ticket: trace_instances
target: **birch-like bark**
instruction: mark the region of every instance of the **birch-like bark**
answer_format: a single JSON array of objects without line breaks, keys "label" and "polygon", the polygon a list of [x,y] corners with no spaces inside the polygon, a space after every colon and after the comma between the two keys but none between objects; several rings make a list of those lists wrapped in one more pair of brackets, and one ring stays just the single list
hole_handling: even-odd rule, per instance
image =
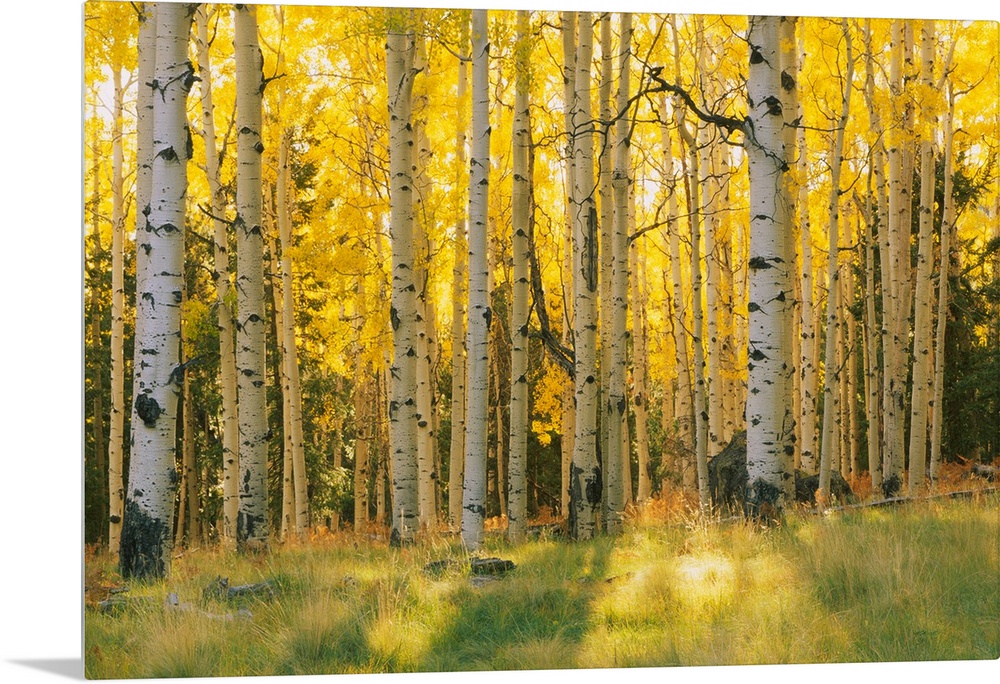
[{"label": "birch-like bark", "polygon": [[368,484],[370,469],[370,456],[373,437],[372,432],[373,420],[371,382],[367,365],[361,362],[361,351],[356,354],[356,366],[358,370],[355,380],[353,397],[354,403],[354,413],[356,422],[354,480],[354,503],[353,524],[355,534],[363,534],[367,532],[369,507]]},{"label": "birch-like bark", "polygon": [[[414,243],[415,253],[414,266],[417,308],[417,342],[416,379],[418,498],[418,518],[421,531],[432,529],[437,523],[435,488],[434,445],[435,439],[433,361],[436,346],[433,301],[429,294],[430,272],[430,256],[433,252],[433,245],[429,235],[427,203],[430,199],[431,183],[425,171],[431,155],[430,142],[426,132],[428,95],[421,81],[414,84],[412,123],[415,154],[414,163]],[[421,36],[416,39],[414,58],[414,72],[420,73],[427,69],[426,38]]]},{"label": "birch-like bark", "polygon": [[467,401],[464,487],[463,494],[462,541],[468,550],[477,550],[481,544],[486,510],[486,470],[489,383],[488,378],[488,336],[492,311],[489,304],[488,281],[488,196],[490,153],[488,82],[489,68],[488,10],[472,10],[472,147],[469,188],[469,297],[467,346],[468,352],[467,375],[468,390]]},{"label": "birch-like bark", "polygon": [[222,186],[219,167],[220,156],[216,140],[215,116],[212,95],[212,73],[208,37],[208,18],[205,5],[201,4],[196,12],[198,65],[206,164],[205,168],[210,190],[210,203],[212,214],[214,257],[212,277],[215,286],[220,348],[220,376],[222,400],[223,521],[222,534],[225,539],[235,540],[238,508],[238,456],[237,389],[233,313],[229,299],[230,285],[227,223],[222,218],[225,212],[225,191]]},{"label": "birch-like bark", "polygon": [[[154,80],[156,60],[156,28],[155,3],[143,3],[138,13],[139,26],[137,71],[138,79],[136,110],[136,179],[135,202],[136,210],[135,237],[136,247],[135,260],[136,316],[133,333],[135,340],[143,339],[145,322],[139,315],[140,294],[148,289],[146,274],[150,247],[147,238],[152,188],[153,138],[153,89],[147,85]],[[109,554],[117,560],[120,549],[125,497],[123,461],[115,462],[109,458],[108,468],[109,488]],[[135,345],[133,357],[133,397],[140,385],[139,381],[143,367],[141,346]],[[123,411],[128,410],[132,413],[130,444],[133,450],[136,442],[137,426],[134,416],[134,408],[128,409],[123,404]]]},{"label": "birch-like bark", "polygon": [[282,486],[280,530],[279,537],[282,541],[289,541],[295,529],[295,497],[289,381],[285,347],[283,342],[284,316],[280,257],[278,253],[278,241],[273,228],[273,211],[268,211],[265,215],[267,219],[267,271],[272,299],[271,303],[273,314],[273,332],[277,340],[274,379],[279,388],[281,398],[282,440]]},{"label": "birch-like bark", "polygon": [[592,105],[590,85],[593,48],[593,24],[591,12],[579,12],[575,87],[578,106],[574,111],[574,153],[576,172],[574,191],[574,271],[573,275],[574,313],[573,329],[575,344],[574,376],[576,407],[574,446],[570,477],[570,505],[569,528],[571,538],[580,540],[592,538],[597,531],[597,519],[602,497],[602,476],[597,457],[598,423],[597,312],[598,304],[598,216],[595,198],[597,187],[594,171]]},{"label": "birch-like bark", "polygon": [[[680,242],[680,224],[677,218],[677,199],[680,189],[680,181],[674,177],[672,187],[668,189],[668,216],[669,256],[671,268],[670,290],[672,305],[672,329],[675,353],[674,364],[676,376],[676,387],[673,393],[673,413],[676,426],[675,444],[673,449],[675,460],[681,467],[680,479],[684,488],[693,488],[697,486],[696,469],[691,463],[694,452],[693,413],[693,392],[686,317],[686,311],[691,307],[685,306],[686,270],[682,268],[683,257]],[[673,174],[674,159],[672,149],[672,140],[665,119],[661,124],[661,136],[664,158],[664,167],[668,174]],[[684,126],[681,110],[675,106],[674,111],[678,127]],[[666,98],[661,96],[660,110],[666,112]],[[685,167],[683,155],[681,159],[682,172]],[[677,50],[676,29],[675,31],[675,55]]]},{"label": "birch-like bark", "polygon": [[[683,176],[687,184],[687,198],[691,240],[690,268],[691,272],[692,310],[691,332],[693,351],[691,371],[693,375],[693,420],[694,424],[693,447],[696,478],[700,506],[703,513],[708,513],[711,505],[708,482],[708,421],[705,372],[706,368],[703,334],[704,322],[704,311],[702,302],[701,241],[703,215],[702,210],[702,187],[699,177],[698,143],[686,127],[684,108],[677,102],[674,109],[681,146],[680,162]],[[671,18],[673,33],[675,55],[680,55],[679,40],[675,19],[672,14]],[[680,64],[679,57],[675,59],[675,80],[680,83]]]},{"label": "birch-like bark", "polygon": [[933,484],[938,480],[942,460],[941,453],[943,425],[943,398],[945,359],[945,336],[949,307],[948,290],[951,259],[951,235],[955,222],[955,204],[953,194],[953,136],[954,96],[948,83],[948,107],[943,124],[944,132],[944,205],[941,225],[940,248],[941,253],[938,280],[938,314],[936,332],[933,397],[932,402],[931,447],[929,476]]},{"label": "birch-like bark", "polygon": [[[900,484],[904,456],[903,451],[904,427],[902,411],[905,382],[905,360],[904,333],[908,325],[901,310],[905,305],[908,314],[909,304],[904,298],[902,280],[909,282],[909,224],[905,222],[906,211],[903,205],[909,203],[909,193],[904,182],[902,153],[903,135],[898,126],[891,126],[888,132],[889,149],[888,154],[889,177],[888,208],[888,244],[890,285],[889,302],[883,309],[888,315],[888,344],[884,345],[885,367],[884,399],[885,415],[885,427],[883,463],[883,482],[895,478]],[[903,90],[902,69],[903,33],[902,20],[894,20],[891,27],[890,90],[894,104],[901,99]]]},{"label": "birch-like bark", "polygon": [[[201,537],[199,487],[195,448],[195,434],[194,402],[192,394],[192,384],[189,374],[185,373],[183,383],[182,420],[182,465],[181,504],[178,508],[179,519],[177,526],[176,543],[180,545],[186,541],[189,548],[198,543]],[[187,326],[182,320],[181,337],[181,358],[183,363],[189,361],[185,348],[189,344]],[[187,302],[187,284],[184,282],[182,310]]]},{"label": "birch-like bark", "polygon": [[[889,397],[888,386],[894,349],[891,338],[892,318],[895,314],[895,300],[888,220],[889,214],[884,165],[884,151],[881,139],[883,128],[881,119],[874,105],[874,61],[870,20],[865,20],[864,32],[866,65],[865,98],[869,114],[869,126],[875,142],[871,149],[871,164],[876,188],[869,187],[869,197],[875,194],[878,217],[878,222],[872,220],[872,209],[868,210],[870,226],[876,226],[879,255],[879,275],[882,300],[882,316],[880,321],[875,321],[874,305],[872,301],[872,326],[878,325],[878,340],[873,340],[872,363],[877,365],[874,388],[870,388],[870,397],[875,396],[871,403],[879,405],[877,430],[874,423],[869,425],[869,443],[875,443],[875,449],[869,449],[869,462],[872,490],[876,492],[881,490],[885,475],[886,455],[893,440],[894,421],[889,418],[895,408],[886,403]],[[878,349],[874,349],[875,343],[881,347],[881,364],[879,360]]]},{"label": "birch-like bark", "polygon": [[124,302],[125,298],[124,277],[124,236],[125,222],[123,180],[123,141],[122,122],[124,89],[122,85],[120,64],[112,64],[114,93],[112,127],[112,238],[111,253],[112,281],[110,359],[110,408],[108,441],[109,549],[113,559],[117,557],[121,522],[123,486],[122,482],[124,435]]},{"label": "birch-like bark", "polygon": [[[801,278],[802,270],[795,244],[795,236],[801,229],[801,216],[796,214],[796,201],[800,183],[795,170],[804,149],[797,146],[797,126],[787,126],[783,128],[784,160],[789,169],[784,178],[782,204],[785,209],[785,218],[789,239],[786,244],[788,266],[793,273],[788,289],[794,292],[791,314],[784,324],[789,346],[796,366],[802,366],[802,342],[801,319],[802,285]],[[801,115],[798,93],[798,44],[796,40],[797,17],[782,16],[780,22],[781,102],[783,113]],[[795,468],[801,468],[803,435],[802,408],[806,401],[802,377],[797,368],[792,371],[792,386],[790,395],[800,408],[794,415],[795,420],[792,461]],[[801,214],[805,215],[805,207],[800,205]]]},{"label": "birch-like bark", "polygon": [[[924,486],[927,473],[927,438],[929,415],[929,403],[933,398],[934,387],[933,350],[933,326],[931,309],[932,285],[934,186],[935,161],[932,137],[937,123],[936,113],[925,98],[921,103],[920,179],[921,185],[919,213],[919,230],[914,307],[913,348],[908,481],[909,496],[916,496]],[[921,34],[921,81],[926,92],[931,92],[934,87],[934,53],[935,25],[933,20],[923,20]]]},{"label": "birch-like bark", "polygon": [[838,307],[841,290],[838,282],[840,274],[838,257],[840,226],[840,180],[843,156],[845,130],[850,111],[850,97],[854,65],[851,35],[845,18],[842,22],[846,54],[846,71],[843,82],[842,107],[831,151],[831,185],[828,206],[828,251],[827,264],[828,284],[826,346],[824,369],[824,401],[823,428],[820,455],[819,487],[821,494],[817,498],[830,497],[831,466],[835,457],[839,453],[836,429],[838,401],[834,394],[839,392],[842,369],[836,362],[837,345],[833,343],[837,338],[839,327]]},{"label": "birch-like bark", "polygon": [[286,129],[279,144],[279,151],[276,202],[276,212],[281,254],[282,332],[283,362],[287,379],[290,436],[295,508],[295,532],[300,537],[307,531],[309,521],[308,480],[305,466],[301,384],[296,339],[292,279],[291,247],[292,243],[292,228],[289,210],[289,185],[291,169],[289,163],[290,131]]},{"label": "birch-like bark", "polygon": [[[464,458],[466,417],[466,350],[465,327],[467,294],[466,281],[468,249],[467,236],[467,206],[460,197],[456,205],[456,214],[452,295],[452,371],[451,438],[449,464],[449,500],[448,517],[451,530],[460,529],[462,514],[462,493],[464,477]],[[459,174],[466,173],[466,139],[467,121],[465,100],[468,88],[468,65],[466,60],[459,60],[459,71],[457,91],[456,156]],[[463,21],[460,51],[464,52],[469,41],[467,19]],[[459,189],[462,185],[462,175],[456,178],[455,187]]]},{"label": "birch-like bark", "polygon": [[876,268],[874,258],[872,195],[874,191],[872,184],[873,171],[869,170],[867,184],[864,237],[865,245],[865,326],[864,331],[865,351],[864,364],[866,421],[868,426],[867,433],[867,457],[873,492],[881,488],[881,444],[882,424],[880,408],[880,386],[881,380],[879,354],[879,337],[875,305],[875,286]]},{"label": "birch-like bark", "polygon": [[[845,290],[844,317],[846,325],[846,353],[848,354],[846,372],[846,399],[843,404],[848,412],[847,428],[848,432],[848,462],[849,468],[844,468],[841,474],[846,477],[849,473],[856,478],[860,474],[859,465],[858,395],[857,386],[858,343],[856,319],[851,312],[855,304],[854,274],[849,269],[844,284]],[[855,241],[856,237],[852,234],[849,241],[852,245]]]},{"label": "birch-like bark", "polygon": [[[575,181],[576,173],[574,121],[578,105],[576,97],[576,47],[577,17],[575,12],[560,12],[560,23],[563,52],[564,108],[564,128],[566,132],[565,164],[565,225],[563,245],[563,297],[562,344],[569,349],[573,343],[573,283],[576,278],[572,248],[573,240]],[[574,449],[576,414],[574,384],[568,377],[562,394],[560,422],[561,444],[561,515],[568,520],[570,513],[570,485],[572,460]]]},{"label": "birch-like bark", "polygon": [[[816,335],[815,320],[819,310],[814,306],[813,250],[811,224],[809,210],[809,194],[806,174],[808,167],[805,127],[796,128],[796,148],[795,152],[798,195],[797,204],[801,251],[801,266],[799,272],[799,285],[801,301],[800,314],[800,352],[799,365],[801,401],[798,419],[801,444],[799,449],[801,469],[808,474],[818,474],[819,464],[817,441],[818,356],[816,351],[820,337]],[[800,98],[796,98],[796,108],[789,113],[805,124],[805,110]],[[796,75],[798,70],[798,60],[804,52],[804,37],[800,35],[794,55]],[[789,59],[789,70],[793,64]]]},{"label": "birch-like bark", "polygon": [[[705,279],[703,283],[705,304],[704,323],[705,338],[702,344],[705,356],[705,382],[707,429],[706,458],[712,458],[726,446],[722,426],[723,420],[718,327],[719,273],[716,233],[718,228],[719,186],[712,167],[712,155],[711,130],[708,124],[698,123],[696,139],[697,155],[692,154],[692,162],[697,157],[697,173],[700,193],[699,212],[704,248]],[[707,49],[702,16],[696,16],[695,52],[703,100],[710,103],[714,96],[712,84],[706,75],[711,68],[711,57]]]},{"label": "birch-like bark", "polygon": [[599,17],[601,58],[598,97],[598,113],[600,124],[595,125],[599,153],[598,160],[599,231],[598,328],[600,359],[598,366],[600,371],[599,392],[599,410],[600,448],[604,470],[602,499],[607,509],[610,483],[608,465],[613,453],[617,453],[619,445],[612,446],[609,432],[610,414],[606,407],[609,397],[609,371],[611,363],[611,303],[611,275],[613,267],[612,228],[616,208],[612,185],[613,152],[615,148],[616,126],[611,124],[612,116],[613,54],[611,16],[610,12],[602,12]]},{"label": "birch-like bark", "polygon": [[392,492],[392,522],[391,543],[397,545],[412,542],[418,525],[416,381],[417,308],[414,257],[412,95],[413,91],[415,46],[411,11],[395,9],[388,12],[389,19],[386,64],[388,92],[390,156],[390,232],[392,243],[392,290],[390,316],[393,329],[393,352],[389,406]]},{"label": "birch-like bark", "polygon": [[264,299],[261,156],[264,148],[261,140],[263,75],[261,54],[258,41],[256,11],[254,6],[240,5],[234,9],[237,99],[237,213],[235,223],[237,238],[237,318],[236,363],[237,369],[239,448],[239,504],[237,518],[237,547],[244,552],[267,546],[269,536],[267,478],[266,348],[265,341],[267,322]]},{"label": "birch-like bark", "polygon": [[[652,477],[650,461],[648,423],[648,403],[649,397],[646,378],[648,366],[647,333],[645,314],[648,303],[646,290],[643,286],[644,280],[640,273],[640,269],[644,270],[645,254],[640,255],[639,241],[635,240],[629,245],[629,261],[630,277],[629,282],[632,319],[633,369],[633,381],[631,401],[636,425],[635,442],[638,474],[636,502],[640,504],[650,499],[652,492]],[[627,480],[631,484],[631,475]]]},{"label": "birch-like bark", "polygon": [[517,540],[523,536],[527,525],[527,454],[529,389],[528,380],[529,268],[531,243],[528,236],[530,212],[528,166],[529,144],[529,69],[531,54],[527,11],[520,9],[517,13],[517,35],[515,48],[516,72],[514,116],[512,137],[513,145],[513,194],[512,198],[513,280],[512,287],[510,425],[508,509],[508,539]]},{"label": "birch-like bark", "polygon": [[784,208],[780,205],[784,183],[783,115],[780,97],[780,71],[778,67],[779,21],[777,17],[750,16],[748,97],[749,113],[746,131],[750,184],[749,323],[747,425],[747,476],[746,508],[749,515],[767,520],[783,516],[786,482],[793,474],[787,470],[792,432],[791,403],[786,393],[789,385],[787,375],[793,366],[783,324],[791,315],[790,296],[785,295],[790,283],[785,243],[788,239]]},{"label": "birch-like bark", "polygon": [[612,534],[620,531],[625,507],[625,487],[631,484],[625,480],[625,460],[630,457],[627,449],[628,417],[626,399],[627,345],[629,193],[630,186],[628,101],[630,96],[630,80],[629,76],[632,14],[623,12],[620,17],[617,102],[613,186],[615,204],[614,221],[610,243],[612,255],[610,320],[605,323],[606,341],[610,347],[610,362],[605,419],[608,424],[608,449],[605,464],[608,497],[606,529]]},{"label": "birch-like bark", "polygon": [[137,319],[142,320],[135,346],[137,359],[132,420],[134,435],[120,544],[120,568],[124,578],[157,578],[169,575],[174,499],[178,479],[175,467],[177,412],[182,376],[179,354],[181,299],[184,251],[185,209],[189,131],[186,120],[186,98],[195,74],[186,54],[191,26],[190,6],[163,4],[156,9],[156,68],[149,87],[153,87],[154,117],[150,199],[143,233],[137,240],[145,255],[145,277],[137,297]]}]

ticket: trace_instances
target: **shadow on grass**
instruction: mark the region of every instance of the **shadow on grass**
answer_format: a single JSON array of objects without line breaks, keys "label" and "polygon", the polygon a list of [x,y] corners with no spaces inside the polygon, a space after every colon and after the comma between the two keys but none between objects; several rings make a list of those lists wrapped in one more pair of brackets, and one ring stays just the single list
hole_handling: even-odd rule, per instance
[{"label": "shadow on grass", "polygon": [[504,578],[477,586],[466,580],[461,580],[448,597],[455,609],[447,627],[430,638],[420,669],[429,671],[543,669],[571,668],[576,666],[574,653],[589,626],[593,602],[602,590],[615,540],[600,538],[586,543],[547,542],[511,549],[518,557],[516,570]]}]

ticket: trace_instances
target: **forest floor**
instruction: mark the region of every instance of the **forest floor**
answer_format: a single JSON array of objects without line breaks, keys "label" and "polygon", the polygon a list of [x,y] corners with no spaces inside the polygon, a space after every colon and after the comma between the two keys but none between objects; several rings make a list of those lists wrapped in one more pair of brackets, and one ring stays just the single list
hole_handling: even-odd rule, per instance
[{"label": "forest floor", "polygon": [[[1000,658],[1000,496],[995,491],[963,498],[916,501],[903,506],[857,509],[822,515],[794,512],[778,527],[766,529],[745,523],[700,523],[675,511],[666,519],[654,510],[631,520],[622,535],[572,543],[545,529],[535,538],[510,546],[494,531],[479,555],[510,559],[517,567],[497,578],[472,577],[458,537],[442,534],[402,549],[390,549],[384,540],[342,533],[279,546],[266,555],[243,556],[214,547],[177,553],[169,581],[126,585],[106,557],[89,553],[85,560],[85,672],[88,678],[118,678],[424,671],[447,671],[987,659]],[[268,582],[267,590],[229,598],[212,590],[221,575],[231,586]],[[119,605],[104,612],[97,604],[109,599]],[[429,571],[428,563],[453,559]]]}]

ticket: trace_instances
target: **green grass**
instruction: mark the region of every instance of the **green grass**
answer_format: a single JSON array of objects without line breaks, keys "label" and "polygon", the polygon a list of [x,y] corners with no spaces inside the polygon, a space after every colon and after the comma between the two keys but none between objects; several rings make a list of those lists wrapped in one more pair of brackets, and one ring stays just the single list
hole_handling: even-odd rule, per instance
[{"label": "green grass", "polygon": [[[683,528],[651,524],[630,527],[617,539],[602,537],[584,544],[542,539],[510,547],[491,537],[483,553],[513,559],[518,568],[506,578],[477,587],[457,568],[430,577],[421,570],[429,560],[465,557],[456,541],[438,539],[397,551],[360,541],[279,549],[264,557],[249,558],[214,550],[192,552],[175,560],[169,581],[130,586],[134,604],[113,616],[87,608],[85,616],[85,671],[88,678],[119,678],[420,671],[536,669],[890,661],[997,659],[1000,655],[1000,509],[995,495],[975,501],[942,501],[816,517],[791,517],[781,529],[762,529],[740,524]],[[203,598],[202,590],[220,573],[234,584],[272,580],[279,589],[274,600],[244,599],[237,603]],[[98,557],[87,563],[88,586],[120,583],[112,567]],[[171,591],[198,610],[180,613],[163,609],[163,599]],[[235,613],[240,607],[252,612],[251,619],[220,620],[205,614]]]}]

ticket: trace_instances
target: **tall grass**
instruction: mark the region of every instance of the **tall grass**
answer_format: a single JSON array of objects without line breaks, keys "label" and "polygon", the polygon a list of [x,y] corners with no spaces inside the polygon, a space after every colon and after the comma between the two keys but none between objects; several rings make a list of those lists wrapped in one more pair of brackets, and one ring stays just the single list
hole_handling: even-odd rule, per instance
[{"label": "tall grass", "polygon": [[[329,543],[281,548],[264,557],[244,557],[211,550],[190,553],[176,560],[169,581],[130,586],[130,605],[112,616],[87,607],[85,623],[85,669],[89,678],[120,678],[278,674],[523,669],[979,659],[1000,657],[1000,513],[995,495],[975,501],[918,503],[892,510],[866,510],[821,517],[790,517],[782,528],[763,529],[743,524],[668,526],[648,520],[632,524],[621,536],[577,543],[542,538],[511,547],[492,537],[485,552],[514,560],[518,569],[501,579],[475,586],[460,565],[433,575],[422,570],[430,560],[467,558],[456,541],[441,537],[399,551],[342,536]],[[271,580],[277,588],[276,597],[235,602],[203,597],[203,589],[220,573],[234,584]],[[87,558],[88,596],[121,580],[100,558]],[[163,600],[169,591],[191,605],[188,611],[165,610]],[[224,620],[242,607],[253,616]]]}]

